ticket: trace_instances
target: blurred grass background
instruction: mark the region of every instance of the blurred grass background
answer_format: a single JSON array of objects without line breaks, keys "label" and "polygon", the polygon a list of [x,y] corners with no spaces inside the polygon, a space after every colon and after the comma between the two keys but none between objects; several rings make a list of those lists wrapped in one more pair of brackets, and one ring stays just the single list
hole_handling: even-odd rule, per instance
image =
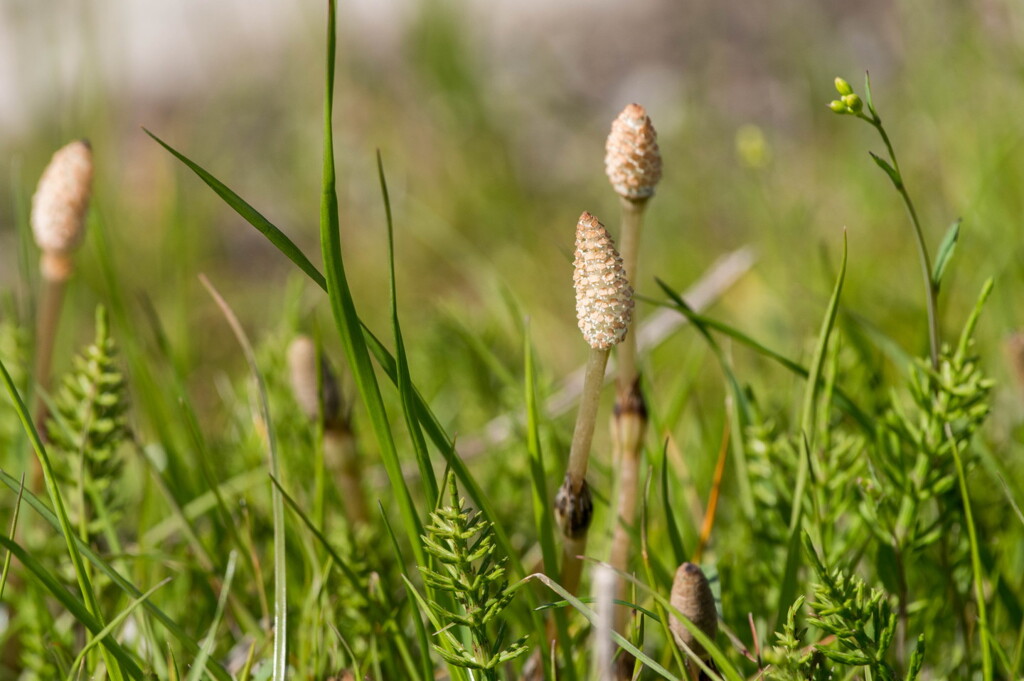
[{"label": "blurred grass background", "polygon": [[[843,307],[925,355],[927,341],[919,267],[903,207],[866,151],[880,148],[869,127],[829,113],[833,76],[842,74],[860,90],[863,70],[871,70],[876,104],[893,139],[934,250],[950,222],[964,218],[963,234],[940,301],[948,339],[959,328],[985,277],[995,277],[996,289],[979,331],[988,368],[1001,382],[993,440],[1019,439],[1022,385],[1012,380],[1002,341],[1024,322],[1024,193],[1024,9],[1018,1],[859,3],[692,1],[526,3],[431,0],[399,3],[341,3],[336,119],[343,244],[358,306],[371,329],[387,328],[386,228],[373,160],[382,151],[396,217],[399,300],[414,377],[454,433],[471,433],[497,414],[521,406],[521,397],[491,361],[517,381],[522,369],[521,319],[528,315],[546,381],[553,381],[584,361],[586,350],[575,327],[570,268],[575,219],[585,208],[617,230],[617,203],[603,173],[603,144],[612,118],[631,100],[645,104],[658,130],[666,174],[648,211],[639,293],[655,296],[654,275],[684,289],[721,254],[749,243],[760,254],[756,267],[712,311],[786,354],[805,358],[830,291],[846,227],[851,251]],[[314,255],[317,249],[323,32],[323,3],[92,2],[3,0],[0,6],[0,289],[28,293],[19,266],[19,233],[36,180],[54,149],[75,136],[92,140],[98,165],[91,229],[71,290],[59,359],[91,337],[94,304],[108,296],[96,251],[98,229],[105,233],[126,301],[137,311],[142,296],[153,302],[205,417],[215,423],[221,406],[215,378],[242,375],[243,359],[196,274],[208,273],[257,340],[299,317],[327,314],[325,300],[275,250],[139,129],[144,125],[217,175]],[[685,332],[654,354],[645,367],[654,389],[691,384],[675,433],[700,478],[709,478],[721,432],[723,383],[700,338]],[[749,353],[737,351],[738,373],[785,411],[792,378]],[[474,351],[469,338],[480,340],[494,355]]]}]

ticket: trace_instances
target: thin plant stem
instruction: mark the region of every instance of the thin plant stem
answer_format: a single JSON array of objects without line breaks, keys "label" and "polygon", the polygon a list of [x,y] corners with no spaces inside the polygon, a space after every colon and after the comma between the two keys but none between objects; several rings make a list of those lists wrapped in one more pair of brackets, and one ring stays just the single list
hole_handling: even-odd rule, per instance
[{"label": "thin plant stem", "polygon": [[989,641],[989,631],[985,599],[982,568],[977,535],[964,468],[958,445],[951,425],[947,422],[945,426],[945,434],[950,443],[957,475],[959,488],[964,509],[965,523],[968,535],[978,620],[980,630],[979,634],[982,656],[983,681],[990,681],[993,677],[993,665]]},{"label": "thin plant stem", "polygon": [[939,337],[937,311],[938,286],[932,275],[932,266],[922,227],[912,200],[907,192],[896,154],[880,118],[874,108],[869,104],[870,116],[860,112],[858,116],[873,126],[877,131],[886,147],[895,175],[890,177],[895,188],[901,197],[914,230],[915,240],[926,288],[926,304],[928,323],[930,358],[933,369],[938,369],[939,361]]},{"label": "thin plant stem", "polygon": [[[37,387],[33,414],[37,428],[45,441],[45,422],[48,414],[46,405],[41,393],[49,389],[54,351],[67,280],[67,277],[59,277],[43,276],[42,281],[42,288],[37,316],[36,337],[35,335],[36,348],[34,374]],[[36,482],[41,471],[37,471]]]},{"label": "thin plant stem", "polygon": [[[620,254],[627,279],[635,290],[637,282],[639,243],[647,199],[635,200],[620,198],[622,218],[622,228],[619,241]],[[629,390],[636,379],[637,336],[631,330],[617,347],[618,370],[617,374],[618,392],[622,394]],[[638,326],[637,312],[634,308],[631,326],[634,330]]]},{"label": "thin plant stem", "polygon": [[609,349],[591,348],[588,358],[582,394],[571,446],[566,476],[570,482],[574,492],[578,492],[582,485],[586,475],[602,385],[609,354]]}]

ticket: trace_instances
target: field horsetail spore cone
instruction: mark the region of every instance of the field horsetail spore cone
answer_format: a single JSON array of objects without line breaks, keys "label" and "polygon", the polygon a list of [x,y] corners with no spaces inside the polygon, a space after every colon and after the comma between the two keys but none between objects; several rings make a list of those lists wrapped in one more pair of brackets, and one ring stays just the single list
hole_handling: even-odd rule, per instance
[{"label": "field horsetail spore cone", "polygon": [[[631,103],[614,120],[606,144],[606,173],[613,188],[620,197],[622,225],[619,241],[626,275],[631,282],[638,282],[639,245],[645,211],[662,175],[662,162],[655,129],[644,107]],[[635,515],[637,481],[646,423],[646,410],[640,390],[637,362],[637,344],[635,334],[630,334],[617,350],[618,369],[615,411],[612,422],[613,460],[618,469],[617,485],[618,489],[614,535],[610,559],[612,567],[621,571],[627,571],[630,540],[629,528]],[[629,611],[625,606],[617,606],[615,616],[615,629],[623,634]],[[617,597],[623,600],[625,582],[619,581]]]},{"label": "field horsetail spore cone", "polygon": [[344,412],[338,383],[325,358],[320,355],[313,340],[306,336],[298,336],[288,345],[287,362],[293,391],[297,404],[312,422],[323,424],[323,454],[325,466],[333,473],[337,483],[348,521],[355,526],[365,525],[369,521],[368,507],[362,485],[362,473],[354,438],[348,418]]},{"label": "field horsetail spore cone", "polygon": [[[32,200],[31,225],[34,238],[41,251],[42,288],[37,316],[35,375],[37,386],[43,390],[48,390],[54,349],[65,285],[73,269],[73,255],[84,239],[85,220],[92,189],[93,165],[91,148],[86,141],[72,141],[56,152],[41,177]],[[35,411],[36,421],[43,433],[46,419],[45,402],[38,396]]]},{"label": "field horsetail spore cone", "polygon": [[591,349],[587,363],[581,401],[575,427],[565,479],[555,498],[555,517],[562,531],[564,542],[562,585],[574,593],[579,585],[581,563],[577,556],[584,552],[593,509],[586,476],[600,393],[610,349],[621,342],[628,332],[633,306],[632,291],[623,268],[622,261],[607,230],[592,214],[584,212],[577,223],[574,274],[578,325]]},{"label": "field horsetail spore cone", "polygon": [[[671,605],[680,612],[704,634],[713,641],[718,628],[717,612],[713,595],[708,581],[702,570],[695,563],[685,562],[679,566],[675,574],[670,599]],[[692,633],[676,615],[672,614],[670,618],[670,629],[679,647],[688,647],[696,656],[705,661],[709,661],[709,654]],[[707,678],[703,673],[698,678]]]}]

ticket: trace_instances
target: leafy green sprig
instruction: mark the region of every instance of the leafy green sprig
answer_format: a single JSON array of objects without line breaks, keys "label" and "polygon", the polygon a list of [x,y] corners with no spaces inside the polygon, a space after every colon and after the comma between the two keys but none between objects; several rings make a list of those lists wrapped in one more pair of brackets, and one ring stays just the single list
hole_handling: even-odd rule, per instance
[{"label": "leafy green sprig", "polygon": [[[424,581],[433,588],[450,593],[461,608],[457,611],[437,602],[430,603],[438,618],[449,625],[437,634],[447,640],[448,646],[434,645],[435,650],[449,663],[468,669],[482,670],[484,679],[497,679],[497,667],[527,652],[526,635],[502,649],[503,626],[492,636],[493,623],[512,600],[515,592],[509,589],[505,565],[508,557],[497,557],[490,523],[478,512],[466,508],[464,499],[460,498],[454,478],[449,476],[449,504],[431,513],[431,522],[422,538],[425,550],[434,559],[432,568],[420,566]],[[451,629],[456,626],[466,627],[472,641],[469,647]]]}]

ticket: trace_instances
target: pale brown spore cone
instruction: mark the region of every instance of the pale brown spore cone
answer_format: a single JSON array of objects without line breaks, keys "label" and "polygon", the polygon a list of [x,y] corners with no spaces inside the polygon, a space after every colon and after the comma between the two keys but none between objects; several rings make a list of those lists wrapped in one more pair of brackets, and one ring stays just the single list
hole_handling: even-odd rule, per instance
[{"label": "pale brown spore cone", "polygon": [[287,362],[292,389],[297,403],[305,415],[312,421],[322,418],[326,428],[330,429],[339,427],[343,425],[340,394],[336,379],[327,362],[318,356],[316,344],[309,336],[299,335],[290,343],[287,352]]},{"label": "pale brown spore cone", "polygon": [[626,277],[621,258],[615,248],[614,242],[602,223],[589,213],[584,211],[577,224],[574,266],[574,281],[578,324],[586,341],[595,349],[606,350],[621,342],[625,336],[632,318],[633,300],[633,290]]},{"label": "pale brown spore cone", "polygon": [[49,278],[64,279],[70,272],[69,257],[80,245],[84,237],[85,218],[92,190],[93,164],[91,148],[86,141],[76,140],[57,150],[42,175],[32,200],[31,225],[36,243],[43,253],[43,274]]},{"label": "pale brown spore cone", "polygon": [[612,123],[611,131],[606,142],[606,173],[614,189],[622,198],[632,201],[644,201],[653,195],[662,174],[662,161],[657,142],[657,134],[645,109],[637,104],[629,104]]},{"label": "pale brown spore cone", "polygon": [[[671,605],[677,609],[702,631],[709,639],[714,640],[717,633],[718,621],[714,598],[707,578],[698,566],[688,561],[679,566],[675,574],[670,600]],[[706,659],[709,655],[677,616],[670,614],[670,628],[677,643],[681,646],[685,643],[699,658]]]}]

